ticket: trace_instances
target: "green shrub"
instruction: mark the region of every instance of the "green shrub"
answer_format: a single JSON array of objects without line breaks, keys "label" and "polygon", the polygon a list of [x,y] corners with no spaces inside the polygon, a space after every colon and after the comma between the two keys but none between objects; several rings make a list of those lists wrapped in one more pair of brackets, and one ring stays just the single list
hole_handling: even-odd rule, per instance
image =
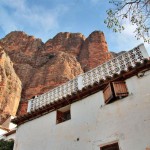
[{"label": "green shrub", "polygon": [[0,150],[13,150],[14,142],[14,140],[7,140],[1,139],[0,142]]}]

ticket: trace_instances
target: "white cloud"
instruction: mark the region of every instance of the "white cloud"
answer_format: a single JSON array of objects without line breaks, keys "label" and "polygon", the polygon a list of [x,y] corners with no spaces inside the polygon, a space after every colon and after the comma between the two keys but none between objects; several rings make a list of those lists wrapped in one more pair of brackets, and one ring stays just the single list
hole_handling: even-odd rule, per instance
[{"label": "white cloud", "polygon": [[0,22],[0,26],[6,34],[14,30],[22,30],[26,31],[29,30],[33,30],[35,34],[36,33],[42,35],[42,34],[46,34],[51,31],[51,30],[56,29],[59,27],[59,23],[58,21],[59,17],[68,11],[68,7],[66,6],[61,4],[52,9],[44,8],[44,6],[38,6],[34,5],[30,6],[27,5],[26,0],[1,0],[0,3],[0,16],[1,20]]}]

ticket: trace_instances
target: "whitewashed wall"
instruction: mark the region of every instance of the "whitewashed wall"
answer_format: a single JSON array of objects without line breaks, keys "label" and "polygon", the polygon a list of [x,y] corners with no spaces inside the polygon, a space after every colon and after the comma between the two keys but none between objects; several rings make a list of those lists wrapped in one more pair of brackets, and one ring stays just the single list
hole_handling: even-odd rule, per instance
[{"label": "whitewashed wall", "polygon": [[120,150],[144,150],[148,147],[150,147],[150,72],[146,72],[144,77],[138,78],[135,76],[127,80],[126,82],[130,93],[128,97],[107,105],[104,105],[102,92],[99,92],[86,98],[71,105],[71,120],[61,123],[56,125],[56,111],[21,125],[17,131],[15,145],[14,150],[100,150],[100,146],[116,141],[119,143]]},{"label": "whitewashed wall", "polygon": [[3,134],[7,133],[7,131],[2,129],[0,129],[0,139],[2,139]]}]

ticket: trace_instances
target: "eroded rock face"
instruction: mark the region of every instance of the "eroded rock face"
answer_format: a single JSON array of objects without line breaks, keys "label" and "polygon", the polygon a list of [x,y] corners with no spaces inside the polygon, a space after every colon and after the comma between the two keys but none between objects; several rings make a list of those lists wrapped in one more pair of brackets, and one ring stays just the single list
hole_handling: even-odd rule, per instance
[{"label": "eroded rock face", "polygon": [[82,71],[80,64],[77,61],[75,57],[66,53],[62,52],[57,52],[55,56],[54,57],[49,59],[44,65],[39,68],[34,69],[34,73],[30,80],[31,81],[28,87],[28,88],[25,89],[24,93],[26,97],[30,98],[31,96],[38,95],[42,94],[55,87],[67,81],[72,79],[83,72]]},{"label": "eroded rock face", "polygon": [[94,31],[94,33],[93,31],[85,41],[83,45],[81,52],[80,50],[79,61],[84,71],[85,72],[92,69],[92,68],[97,67],[97,66],[102,64],[112,58],[111,54],[108,50],[108,48],[105,38],[104,33],[99,31]]},{"label": "eroded rock face", "polygon": [[24,100],[26,101],[20,101],[19,106],[17,112],[18,117],[19,116],[27,113],[28,104],[28,100]]},{"label": "eroded rock face", "polygon": [[[69,80],[82,73],[84,73],[83,72],[79,63],[76,58],[76,55],[80,52],[76,52],[81,48],[76,48],[81,46],[83,40],[81,35],[79,34],[61,33],[54,37],[54,40],[50,40],[44,45],[42,41],[26,34],[22,32],[13,32],[9,34],[5,37],[5,38],[1,40],[5,46],[8,54],[11,58],[14,64],[14,67],[20,79],[21,79],[23,88],[22,93],[22,100],[32,99],[31,98],[36,95],[39,95]],[[80,43],[72,45],[73,41],[71,41],[71,37],[75,38],[76,41],[80,41],[78,42]],[[53,50],[51,50],[49,45],[51,44],[51,42],[53,46]],[[70,44],[66,43],[71,43],[71,46]],[[74,50],[77,49],[77,51]]]},{"label": "eroded rock face", "polygon": [[13,67],[13,63],[11,61],[9,57],[5,52],[1,45],[0,46],[0,124],[10,115],[15,116],[17,111],[18,106],[20,101],[21,95],[21,82],[17,75],[16,75],[15,71]]},{"label": "eroded rock face", "polygon": [[75,55],[73,56],[78,57],[79,54],[82,48],[83,42],[84,44],[85,39],[84,35],[80,34],[82,33],[78,33],[60,32],[62,33],[58,33],[53,39],[48,40],[45,44],[46,53],[47,52],[52,52],[54,53],[58,51],[62,51],[67,53],[70,54]]},{"label": "eroded rock face", "polygon": [[[4,38],[0,40],[3,44],[7,53],[10,57],[14,64],[14,68],[16,72],[22,83],[22,92],[21,97],[22,101],[26,101],[36,95],[39,95],[63,83],[64,83],[80,74],[93,68],[107,61],[111,58],[111,54],[108,51],[108,49],[103,32],[97,31],[90,34],[88,38],[86,38],[80,33],[70,33],[66,32],[57,34],[53,39],[48,40],[45,44],[39,39],[34,38],[33,36],[29,36],[23,32],[17,31],[10,33]],[[25,109],[20,107],[19,110],[24,113]],[[26,104],[22,103],[22,107],[26,107]]]}]

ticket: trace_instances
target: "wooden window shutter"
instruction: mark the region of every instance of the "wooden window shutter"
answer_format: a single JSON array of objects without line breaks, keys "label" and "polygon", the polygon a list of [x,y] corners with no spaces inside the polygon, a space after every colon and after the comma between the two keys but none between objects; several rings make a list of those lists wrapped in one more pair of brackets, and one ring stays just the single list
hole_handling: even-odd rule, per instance
[{"label": "wooden window shutter", "polygon": [[115,81],[117,82],[113,82],[113,86],[115,95],[117,97],[123,97],[128,96],[128,90],[125,82],[123,81]]},{"label": "wooden window shutter", "polygon": [[105,103],[108,103],[113,97],[113,93],[111,87],[111,85],[109,83],[107,86],[103,91],[103,92]]},{"label": "wooden window shutter", "polygon": [[57,111],[57,123],[59,123],[63,121],[63,113],[61,111]]}]

